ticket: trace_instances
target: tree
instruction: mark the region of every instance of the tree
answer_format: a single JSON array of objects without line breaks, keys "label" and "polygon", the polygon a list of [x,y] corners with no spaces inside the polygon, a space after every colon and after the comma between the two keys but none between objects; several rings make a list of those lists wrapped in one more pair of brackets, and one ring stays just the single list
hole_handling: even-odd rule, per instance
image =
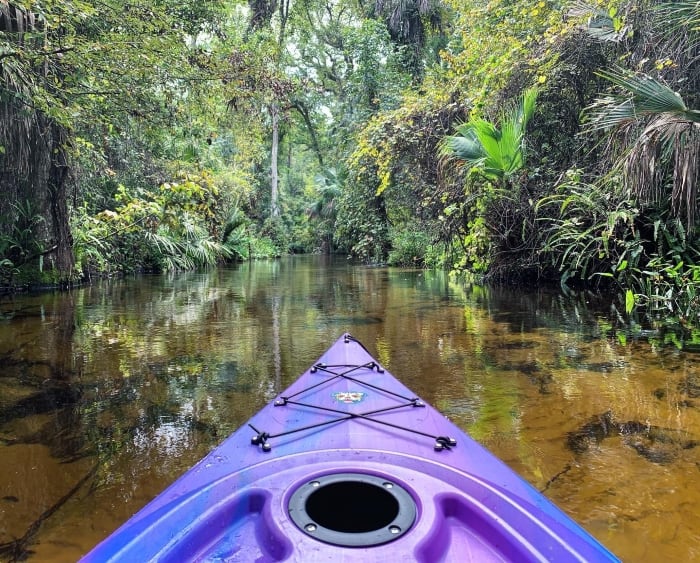
[{"label": "tree", "polygon": [[[0,189],[4,195],[0,203],[0,215],[4,220],[0,226],[0,251],[10,267],[23,269],[30,264],[39,264],[39,270],[49,272],[50,278],[46,282],[68,282],[73,276],[72,238],[69,230],[66,181],[68,168],[68,130],[52,113],[49,103],[54,99],[54,93],[43,89],[41,84],[62,79],[63,69],[59,64],[44,65],[70,48],[56,45],[51,41],[52,29],[43,16],[30,12],[20,4],[0,4],[0,29],[3,33],[0,45],[2,68],[0,98]],[[28,231],[27,224],[35,225]]]},{"label": "tree", "polygon": [[373,8],[376,15],[383,18],[393,41],[404,50],[402,56],[404,65],[418,83],[423,76],[424,68],[424,49],[427,42],[428,28],[440,30],[443,24],[442,6],[438,0],[375,0]]},{"label": "tree", "polygon": [[[667,84],[675,83],[679,89],[685,88],[686,98],[698,102],[697,50],[700,45],[700,5],[696,2],[675,2],[661,4],[652,20],[659,35],[640,39],[642,48],[653,42],[666,57],[658,57],[654,64],[655,77],[646,73],[618,68],[597,73],[618,88],[618,92],[602,96],[586,110],[589,118],[588,131],[605,130],[625,148],[619,161],[623,170],[626,188],[641,202],[662,206],[670,199],[673,216],[683,221],[688,234],[695,228],[698,201],[697,183],[700,178],[700,109],[689,108],[682,96]],[[650,60],[645,50],[638,65],[639,69]]]},{"label": "tree", "polygon": [[[210,21],[223,2],[160,2],[153,6],[137,5],[121,0],[90,3],[79,0],[58,1],[50,0],[36,6],[37,14],[27,10],[22,2],[0,3],[0,25],[4,32],[0,40],[2,68],[0,99],[0,144],[4,153],[0,166],[0,186],[9,197],[0,202],[0,212],[5,218],[3,225],[4,257],[17,265],[12,248],[17,246],[12,233],[19,229],[17,209],[30,209],[40,228],[33,233],[35,253],[24,253],[23,259],[37,271],[52,270],[53,281],[69,281],[74,277],[71,233],[69,227],[70,204],[79,205],[82,193],[76,188],[69,203],[68,191],[69,173],[87,153],[114,165],[115,147],[156,141],[155,129],[173,121],[186,95],[188,82],[201,80],[205,59],[197,52],[194,37],[202,31],[216,33],[216,27]],[[129,168],[138,168],[138,162],[128,162]]]},{"label": "tree", "polygon": [[592,117],[590,128],[612,130],[619,134],[626,130],[635,129],[640,131],[622,162],[627,183],[640,200],[659,203],[659,199],[668,197],[665,191],[666,175],[663,171],[669,167],[673,169],[670,199],[672,210],[675,216],[683,219],[688,233],[694,228],[698,197],[697,184],[700,177],[700,110],[689,109],[680,96],[665,85],[651,77],[618,71],[614,72],[602,72],[599,74],[626,91],[628,95],[604,97],[589,109]]},{"label": "tree", "polygon": [[280,136],[280,130],[284,121],[284,116],[289,108],[289,101],[295,89],[295,83],[284,75],[280,69],[276,47],[264,33],[258,37],[236,46],[228,58],[225,80],[229,97],[228,106],[244,120],[260,121],[261,110],[269,121],[265,121],[269,137],[269,174],[268,181],[270,200],[269,217],[275,219],[280,215],[279,196],[279,168],[278,164]]},{"label": "tree", "polygon": [[[270,119],[271,140],[270,147],[270,217],[274,221],[280,216],[279,195],[279,168],[278,164],[280,133],[280,127],[283,111],[282,105],[286,102],[292,87],[291,82],[287,80],[282,69],[282,56],[285,46],[287,22],[290,16],[290,0],[283,0],[279,2],[275,0],[250,0],[249,26],[246,41],[250,45],[256,43],[263,51],[264,64],[257,67],[256,72],[265,79],[253,83],[246,89],[247,93],[263,103]],[[277,36],[276,41],[271,41],[270,30],[275,12],[278,17]]]}]

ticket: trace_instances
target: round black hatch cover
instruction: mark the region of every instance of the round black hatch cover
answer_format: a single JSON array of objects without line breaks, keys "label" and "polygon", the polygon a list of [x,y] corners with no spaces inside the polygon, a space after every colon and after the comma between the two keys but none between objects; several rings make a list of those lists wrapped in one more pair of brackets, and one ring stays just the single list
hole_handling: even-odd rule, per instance
[{"label": "round black hatch cover", "polygon": [[353,547],[373,546],[393,541],[408,531],[415,521],[417,511],[415,502],[407,490],[390,480],[381,477],[359,473],[336,473],[315,478],[301,485],[292,495],[288,503],[289,514],[294,523],[306,534],[320,541],[340,546]]}]

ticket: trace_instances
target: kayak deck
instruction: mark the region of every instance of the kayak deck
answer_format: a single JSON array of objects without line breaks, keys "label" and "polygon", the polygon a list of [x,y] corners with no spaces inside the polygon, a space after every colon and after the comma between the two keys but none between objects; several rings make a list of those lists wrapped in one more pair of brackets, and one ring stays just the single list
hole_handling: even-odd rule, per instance
[{"label": "kayak deck", "polygon": [[345,334],[301,377],[225,441],[85,557],[83,561],[428,561],[617,561],[616,557],[519,476],[382,368],[359,342]]}]

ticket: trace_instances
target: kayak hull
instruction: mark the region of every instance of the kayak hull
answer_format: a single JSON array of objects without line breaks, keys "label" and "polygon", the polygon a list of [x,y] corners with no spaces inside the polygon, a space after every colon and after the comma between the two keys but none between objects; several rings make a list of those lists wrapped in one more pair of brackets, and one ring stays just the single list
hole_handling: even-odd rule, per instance
[{"label": "kayak hull", "polygon": [[430,561],[617,561],[614,555],[509,468],[381,368],[361,344],[345,334],[292,385],[231,436],[85,557],[83,561]]}]

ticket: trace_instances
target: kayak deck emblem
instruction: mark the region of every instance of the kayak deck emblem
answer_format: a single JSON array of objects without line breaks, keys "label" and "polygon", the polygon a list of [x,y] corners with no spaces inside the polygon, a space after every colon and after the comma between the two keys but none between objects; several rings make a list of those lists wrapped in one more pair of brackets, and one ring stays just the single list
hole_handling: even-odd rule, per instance
[{"label": "kayak deck emblem", "polygon": [[349,404],[356,404],[362,402],[367,395],[367,393],[362,392],[348,391],[343,392],[339,392],[333,393],[333,397],[335,401],[342,403]]}]

